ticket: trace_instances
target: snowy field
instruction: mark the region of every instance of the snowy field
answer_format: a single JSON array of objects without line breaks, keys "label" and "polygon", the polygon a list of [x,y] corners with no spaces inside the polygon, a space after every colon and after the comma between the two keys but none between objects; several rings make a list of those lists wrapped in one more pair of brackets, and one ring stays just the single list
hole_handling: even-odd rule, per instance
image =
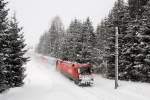
[{"label": "snowy field", "polygon": [[27,54],[31,56],[31,61],[26,65],[27,69],[26,74],[28,75],[25,79],[25,84],[23,87],[11,89],[3,94],[0,95],[0,100],[150,100],[150,84],[145,83],[141,83],[127,82],[119,81],[119,83],[120,87],[116,90],[114,88],[114,81],[112,80],[105,79],[98,75],[94,75],[95,83],[93,87],[80,87],[76,85],[71,81],[65,77],[55,70],[55,59],[46,57],[43,57],[32,52],[31,52]]}]

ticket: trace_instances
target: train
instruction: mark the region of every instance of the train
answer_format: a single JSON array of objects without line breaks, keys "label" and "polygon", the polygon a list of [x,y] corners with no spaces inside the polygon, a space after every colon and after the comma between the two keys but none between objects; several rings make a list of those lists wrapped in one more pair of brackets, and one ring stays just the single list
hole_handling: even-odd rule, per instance
[{"label": "train", "polygon": [[94,79],[92,73],[92,65],[90,64],[82,64],[74,62],[66,61],[58,59],[56,62],[56,70],[60,71],[61,73],[70,79],[74,81],[74,83],[80,86],[92,86],[94,81]]}]

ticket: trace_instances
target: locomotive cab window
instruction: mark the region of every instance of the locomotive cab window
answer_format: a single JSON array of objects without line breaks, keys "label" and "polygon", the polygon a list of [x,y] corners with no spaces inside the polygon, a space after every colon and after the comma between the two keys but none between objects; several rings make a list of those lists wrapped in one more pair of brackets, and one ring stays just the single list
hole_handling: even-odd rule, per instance
[{"label": "locomotive cab window", "polygon": [[82,68],[78,68],[80,69],[78,70],[80,74],[84,75],[85,74],[91,74],[91,68],[89,67],[80,67]]}]

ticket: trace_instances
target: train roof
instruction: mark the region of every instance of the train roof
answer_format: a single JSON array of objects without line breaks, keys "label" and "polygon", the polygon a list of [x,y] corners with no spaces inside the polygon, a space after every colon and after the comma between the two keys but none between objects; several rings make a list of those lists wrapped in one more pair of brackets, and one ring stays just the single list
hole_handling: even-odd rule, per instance
[{"label": "train roof", "polygon": [[84,63],[84,64],[79,63],[75,62],[66,61],[59,59],[58,60],[68,64],[72,64],[72,66],[74,66],[76,68],[88,67],[92,67],[91,64]]},{"label": "train roof", "polygon": [[92,67],[91,64],[75,64],[75,66],[74,64],[75,68],[79,68],[86,67]]}]

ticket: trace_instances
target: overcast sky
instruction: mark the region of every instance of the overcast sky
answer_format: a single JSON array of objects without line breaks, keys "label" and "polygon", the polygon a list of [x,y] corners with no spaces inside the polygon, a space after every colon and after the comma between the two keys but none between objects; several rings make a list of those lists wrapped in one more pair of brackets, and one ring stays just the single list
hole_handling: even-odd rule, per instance
[{"label": "overcast sky", "polygon": [[43,32],[49,28],[50,24],[52,18],[57,15],[61,17],[62,21],[66,27],[69,25],[70,21],[74,19],[74,18],[78,18],[82,20],[89,16],[91,19],[95,27],[102,19],[103,18],[107,15],[109,11],[112,7],[115,0],[6,0],[9,1],[9,5],[8,6],[11,10],[16,12],[17,18],[20,23],[20,25],[24,27],[23,32],[24,30],[26,42],[31,45],[33,45],[37,43],[40,36]]}]

